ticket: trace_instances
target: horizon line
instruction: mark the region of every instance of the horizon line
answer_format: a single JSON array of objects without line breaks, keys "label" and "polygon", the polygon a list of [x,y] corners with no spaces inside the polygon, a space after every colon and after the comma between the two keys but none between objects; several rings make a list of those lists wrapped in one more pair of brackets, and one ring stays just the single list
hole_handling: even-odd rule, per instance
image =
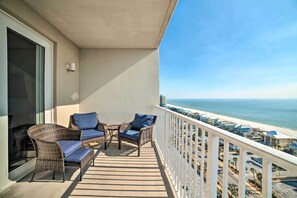
[{"label": "horizon line", "polygon": [[221,100],[234,99],[245,99],[260,100],[268,100],[266,99],[275,100],[281,100],[279,99],[285,100],[283,99],[288,100],[297,100],[297,98],[165,98],[168,100],[173,100],[171,99],[180,100],[186,100],[197,99],[212,100],[217,99]]}]

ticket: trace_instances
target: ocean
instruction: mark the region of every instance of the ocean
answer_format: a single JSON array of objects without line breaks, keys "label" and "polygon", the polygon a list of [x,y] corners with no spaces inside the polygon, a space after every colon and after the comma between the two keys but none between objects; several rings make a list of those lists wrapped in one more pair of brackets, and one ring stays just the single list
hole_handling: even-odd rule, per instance
[{"label": "ocean", "polygon": [[196,109],[213,113],[227,116],[246,120],[265,124],[297,130],[297,99],[168,99],[167,102],[169,104],[175,105],[187,108]]}]

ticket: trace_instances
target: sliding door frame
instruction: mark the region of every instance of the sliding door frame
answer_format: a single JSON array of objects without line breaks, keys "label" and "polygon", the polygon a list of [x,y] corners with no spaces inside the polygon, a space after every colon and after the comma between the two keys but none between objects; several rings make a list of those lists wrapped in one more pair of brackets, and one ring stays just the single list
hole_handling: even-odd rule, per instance
[{"label": "sliding door frame", "polygon": [[[44,83],[44,113],[45,123],[52,123],[54,122],[53,83],[53,54],[54,44],[49,40],[40,34],[8,14],[4,11],[0,9],[0,94],[0,137],[0,147],[1,153],[5,156],[1,156],[0,165],[0,181],[2,180],[9,179],[15,181],[20,179],[26,175],[34,169],[35,164],[35,160],[32,160],[20,167],[8,173],[8,107],[8,62],[7,30],[8,28],[33,41],[45,48]],[[1,181],[0,184],[1,187]]]}]

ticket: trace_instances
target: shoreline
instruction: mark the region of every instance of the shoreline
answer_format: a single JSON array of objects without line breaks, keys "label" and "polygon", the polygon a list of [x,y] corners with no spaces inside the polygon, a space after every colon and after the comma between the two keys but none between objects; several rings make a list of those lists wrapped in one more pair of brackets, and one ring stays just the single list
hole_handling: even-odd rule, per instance
[{"label": "shoreline", "polygon": [[265,124],[252,121],[226,116],[205,111],[204,111],[197,109],[187,108],[180,106],[169,104],[165,104],[168,106],[179,108],[193,112],[197,112],[203,114],[204,114],[228,121],[233,122],[238,124],[249,125],[254,128],[258,128],[262,130],[268,131],[272,131],[274,130],[286,135],[287,135],[293,138],[297,138],[297,131],[291,129]]}]

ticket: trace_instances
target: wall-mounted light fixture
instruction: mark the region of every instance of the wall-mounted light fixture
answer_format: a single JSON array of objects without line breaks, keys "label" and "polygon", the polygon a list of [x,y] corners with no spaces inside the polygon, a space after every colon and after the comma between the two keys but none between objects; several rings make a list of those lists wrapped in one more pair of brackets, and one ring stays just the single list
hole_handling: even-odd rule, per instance
[{"label": "wall-mounted light fixture", "polygon": [[66,66],[67,70],[73,72],[75,72],[76,68],[76,64],[74,63],[67,63]]}]

